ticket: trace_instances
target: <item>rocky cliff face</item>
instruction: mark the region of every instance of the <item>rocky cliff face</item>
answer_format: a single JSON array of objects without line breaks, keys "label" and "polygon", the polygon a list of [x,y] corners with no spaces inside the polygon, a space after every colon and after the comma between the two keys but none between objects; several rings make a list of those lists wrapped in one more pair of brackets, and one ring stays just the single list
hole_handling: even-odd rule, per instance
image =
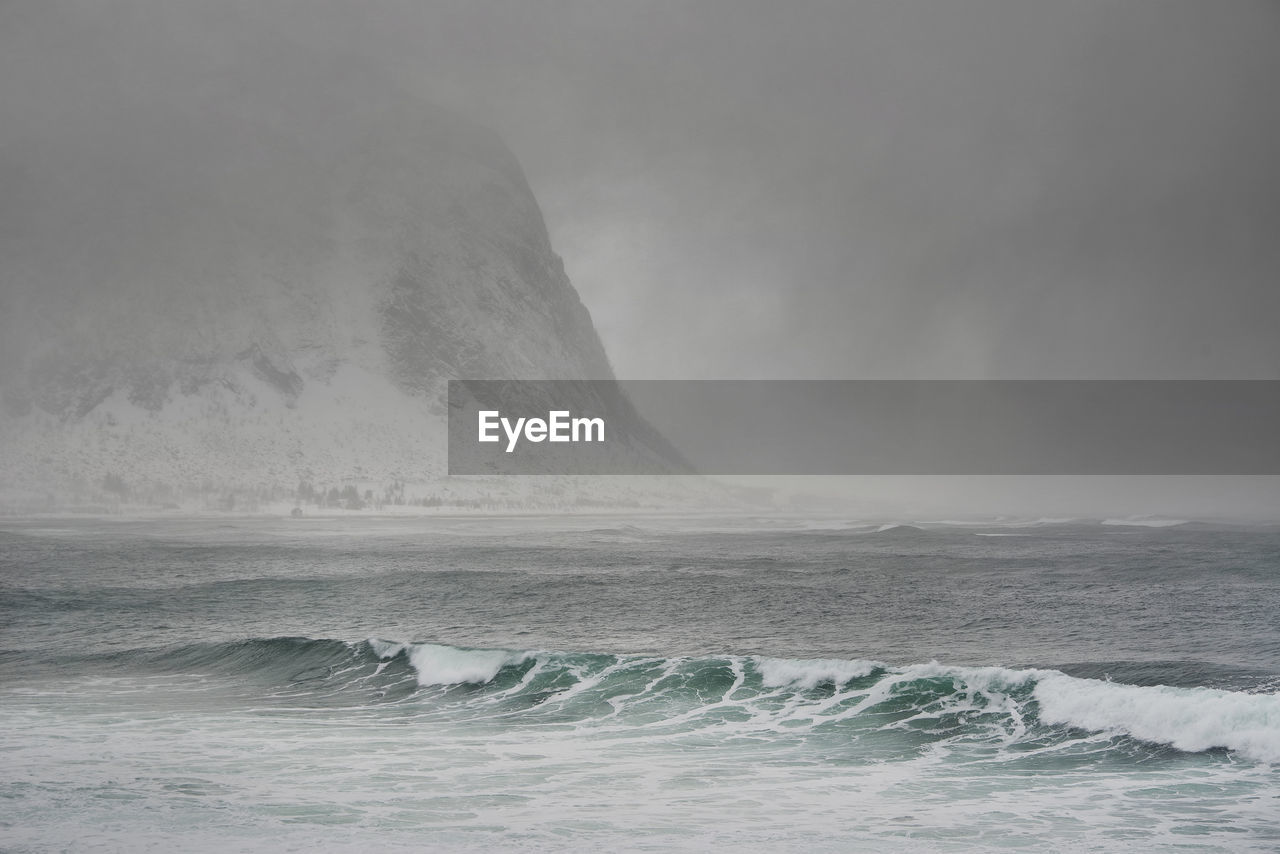
[{"label": "rocky cliff face", "polygon": [[370,485],[437,482],[445,471],[443,383],[449,378],[604,379],[613,376],[599,337],[551,246],[535,200],[516,160],[495,134],[409,96],[366,68],[306,62],[265,49],[224,60],[158,62],[155,57],[113,58],[108,69],[77,68],[49,85],[39,107],[15,108],[0,135],[0,163],[9,190],[0,256],[4,303],[0,307],[0,487],[91,493],[107,486],[136,496],[292,490],[300,483]]}]

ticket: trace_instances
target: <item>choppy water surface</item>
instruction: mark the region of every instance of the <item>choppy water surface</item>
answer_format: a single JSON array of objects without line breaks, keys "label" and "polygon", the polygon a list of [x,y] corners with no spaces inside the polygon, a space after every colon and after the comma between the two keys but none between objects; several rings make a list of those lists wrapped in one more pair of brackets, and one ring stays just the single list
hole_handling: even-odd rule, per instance
[{"label": "choppy water surface", "polygon": [[1197,524],[1160,527],[1064,522],[884,526],[782,519],[308,519],[294,520],[9,520],[0,524],[0,840],[5,849],[304,850],[364,849],[695,850],[731,845],[756,850],[963,850],[1010,847],[1043,850],[1277,850],[1280,831],[1280,529]]}]

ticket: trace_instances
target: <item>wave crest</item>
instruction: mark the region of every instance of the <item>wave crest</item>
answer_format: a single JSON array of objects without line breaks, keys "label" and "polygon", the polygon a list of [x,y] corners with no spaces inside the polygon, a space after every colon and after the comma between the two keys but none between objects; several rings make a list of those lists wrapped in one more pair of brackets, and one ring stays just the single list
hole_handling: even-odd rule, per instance
[{"label": "wave crest", "polygon": [[[504,650],[465,649],[439,644],[422,643],[408,645],[399,649],[407,649],[408,659],[416,672],[418,684],[422,686],[443,686],[459,684],[483,684],[492,681],[504,667],[522,664],[530,657],[530,653]],[[385,658],[393,656],[381,655]]]},{"label": "wave crest", "polygon": [[1250,694],[1206,688],[1177,688],[1165,686],[1137,686],[1081,679],[1054,673],[1038,680],[1033,694],[1040,707],[1040,719],[1045,723],[1071,726],[1092,731],[1119,732],[1145,741],[1166,744],[1183,751],[1199,752],[1215,748],[1227,748],[1266,762],[1280,763],[1280,694]]},{"label": "wave crest", "polygon": [[[435,704],[471,715],[525,715],[558,723],[679,727],[737,735],[759,732],[832,733],[853,743],[872,734],[901,735],[914,746],[956,740],[1040,748],[1073,743],[1084,730],[1093,741],[1120,738],[1192,752],[1223,748],[1265,763],[1280,763],[1280,694],[1116,683],[1049,670],[950,666],[933,662],[900,667],[860,660],[751,657],[654,657],[500,649],[469,649],[434,643],[405,643],[374,638],[361,642],[285,637],[138,651],[112,657],[113,665],[176,672],[225,674],[250,686],[266,680],[277,696],[322,698],[324,702],[411,702]],[[451,691],[451,686],[471,686],[471,691]]]}]

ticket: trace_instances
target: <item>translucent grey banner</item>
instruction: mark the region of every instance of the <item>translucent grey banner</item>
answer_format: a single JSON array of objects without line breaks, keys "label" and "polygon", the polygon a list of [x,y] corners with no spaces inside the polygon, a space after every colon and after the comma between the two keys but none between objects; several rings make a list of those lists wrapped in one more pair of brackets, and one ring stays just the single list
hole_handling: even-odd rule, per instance
[{"label": "translucent grey banner", "polygon": [[451,474],[512,474],[987,475],[1280,475],[1280,381],[963,381],[760,381],[451,381],[449,385],[449,470]]}]

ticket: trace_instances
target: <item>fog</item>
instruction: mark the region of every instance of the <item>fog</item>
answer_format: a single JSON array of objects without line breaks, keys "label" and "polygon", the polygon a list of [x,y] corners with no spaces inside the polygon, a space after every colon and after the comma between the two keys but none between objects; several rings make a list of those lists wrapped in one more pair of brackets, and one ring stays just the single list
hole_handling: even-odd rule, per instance
[{"label": "fog", "polygon": [[[152,166],[183,140],[180,132],[119,122],[110,137],[85,134],[96,112],[167,99],[197,110],[208,79],[235,80],[248,91],[278,79],[318,100],[353,76],[451,108],[497,130],[520,159],[545,215],[552,238],[621,378],[1280,378],[1280,239],[1280,98],[1280,6],[1273,2],[942,0],[882,2],[535,2],[373,0],[37,2],[0,3],[0,227],[10,261],[52,235],[39,215],[51,183],[39,166],[48,148],[116,149]],[[132,191],[131,175],[69,175],[63,182],[105,181],[107,198]],[[13,297],[16,265],[8,263],[3,298]],[[171,212],[155,210],[158,231]]]},{"label": "fog", "polygon": [[320,91],[348,73],[380,73],[393,85],[462,110],[502,132],[526,169],[571,277],[592,310],[619,375],[628,378],[902,377],[1269,378],[1277,376],[1280,248],[1280,102],[1273,94],[1280,71],[1280,7],[1268,1],[1207,4],[1193,0],[1049,3],[992,0],[774,4],[757,2],[297,2],[6,3],[0,10],[0,91],[8,121],[0,139],[8,150],[31,136],[32,123],[55,124],[68,102],[95,97],[113,71],[141,97],[176,90],[198,95],[201,73],[249,54],[259,75],[311,75]]}]

